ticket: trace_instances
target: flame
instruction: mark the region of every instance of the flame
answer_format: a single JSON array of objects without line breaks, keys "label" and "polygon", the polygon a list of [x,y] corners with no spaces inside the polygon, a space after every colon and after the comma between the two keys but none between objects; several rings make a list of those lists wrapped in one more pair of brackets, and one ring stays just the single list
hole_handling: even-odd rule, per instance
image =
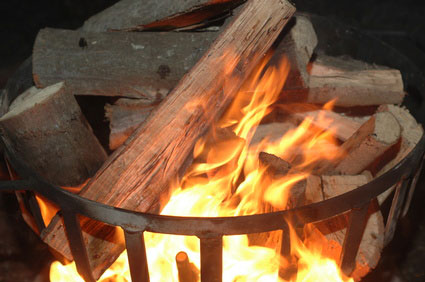
[{"label": "flame", "polygon": [[[40,209],[41,215],[43,219],[45,226],[48,226],[51,221],[56,214],[59,210],[59,209],[55,204],[44,197],[40,195],[36,194],[36,199]],[[88,178],[86,181],[81,184],[77,186],[71,187],[61,187],[64,189],[72,193],[78,194],[79,191],[86,185],[89,180]]]},{"label": "flame", "polygon": [[[162,215],[194,216],[211,217],[249,215],[288,208],[288,193],[294,185],[307,178],[323,160],[330,161],[342,156],[332,130],[321,130],[313,126],[311,118],[304,120],[299,127],[288,132],[277,142],[264,141],[256,145],[250,145],[255,130],[262,120],[271,110],[271,106],[279,98],[289,70],[288,62],[285,58],[277,65],[266,68],[268,56],[242,87],[227,111],[217,123],[214,130],[198,141],[194,149],[195,160],[183,178],[180,184],[173,188],[168,201],[162,208]],[[279,274],[279,266],[286,264],[288,268],[295,263],[298,270],[285,279],[292,281],[352,281],[342,275],[335,261],[322,257],[321,253],[298,239],[291,228],[291,250],[295,262],[287,262],[279,256],[278,242],[271,240],[271,244],[258,246],[251,243],[248,235],[223,236],[223,281],[285,281]],[[200,269],[200,250],[198,237],[169,235],[144,232],[151,281],[178,281],[178,271],[175,259],[177,253],[184,251],[195,268]],[[277,179],[270,179],[266,174],[267,168],[259,165],[258,154],[262,151],[272,153],[291,163],[292,167],[288,175]],[[104,275],[99,281],[130,281],[127,259],[125,251]],[[50,275],[52,281],[82,281],[77,274],[74,263],[64,266],[56,262],[52,264]],[[319,122],[325,124],[331,123],[324,117],[319,117]],[[270,238],[279,237],[278,231],[271,233]],[[332,108],[332,101],[324,107]]]}]

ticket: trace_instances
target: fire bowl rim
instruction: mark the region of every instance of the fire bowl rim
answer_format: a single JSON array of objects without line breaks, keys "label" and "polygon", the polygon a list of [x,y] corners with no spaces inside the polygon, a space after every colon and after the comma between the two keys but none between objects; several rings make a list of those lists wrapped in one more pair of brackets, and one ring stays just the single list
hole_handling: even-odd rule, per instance
[{"label": "fire bowl rim", "polygon": [[[25,176],[23,180],[6,181],[0,182],[0,190],[24,190],[37,192],[59,206],[61,211],[81,215],[112,226],[118,226],[128,231],[135,232],[141,232],[146,231],[167,234],[191,236],[196,236],[203,238],[218,236],[233,235],[267,232],[275,230],[279,230],[289,222],[297,222],[304,224],[325,220],[339,214],[355,209],[359,209],[367,205],[376,197],[394,185],[409,178],[413,178],[419,167],[425,152],[425,136],[424,134],[413,150],[401,161],[389,171],[367,183],[353,190],[340,195],[320,202],[314,203],[291,209],[268,213],[249,215],[222,217],[192,217],[161,215],[134,211],[111,206],[90,200],[62,189],[43,180],[20,161],[8,158],[12,165],[19,171],[24,172]],[[5,144],[6,149],[11,148]]]}]

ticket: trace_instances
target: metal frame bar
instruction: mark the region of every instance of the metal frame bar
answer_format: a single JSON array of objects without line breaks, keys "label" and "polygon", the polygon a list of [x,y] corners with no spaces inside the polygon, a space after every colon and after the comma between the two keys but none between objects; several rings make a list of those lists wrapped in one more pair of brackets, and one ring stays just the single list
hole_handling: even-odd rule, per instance
[{"label": "metal frame bar", "polygon": [[[86,281],[93,281],[89,261],[82,237],[80,224],[76,215],[81,215],[114,226],[119,226],[125,230],[127,247],[129,252],[130,269],[133,281],[148,281],[148,272],[144,247],[143,232],[147,231],[166,234],[196,236],[201,239],[201,282],[221,281],[222,267],[222,236],[267,232],[277,230],[283,230],[282,254],[286,255],[290,249],[289,233],[286,225],[294,219],[301,225],[321,221],[342,213],[351,211],[350,221],[344,244],[341,260],[342,267],[346,273],[351,272],[353,260],[356,255],[366,219],[365,214],[370,202],[383,192],[388,189],[396,183],[404,183],[398,188],[392,204],[393,214],[387,228],[392,228],[398,216],[394,216],[402,206],[407,186],[407,180],[412,178],[417,172],[423,158],[425,147],[425,135],[408,156],[388,172],[366,184],[339,196],[320,202],[293,209],[263,214],[244,216],[211,218],[166,216],[137,212],[113,207],[80,197],[46,182],[26,167],[24,163],[9,158],[13,167],[22,173],[24,180],[20,180],[0,182],[0,190],[29,190],[40,194],[58,205],[63,213],[65,226],[68,236],[72,253],[77,265],[77,269]],[[6,152],[11,149],[5,144]]]}]

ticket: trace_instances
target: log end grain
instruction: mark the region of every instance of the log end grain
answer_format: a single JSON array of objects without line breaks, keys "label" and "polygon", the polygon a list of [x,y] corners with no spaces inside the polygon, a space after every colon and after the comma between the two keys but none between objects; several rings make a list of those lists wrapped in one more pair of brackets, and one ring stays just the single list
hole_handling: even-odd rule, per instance
[{"label": "log end grain", "polygon": [[96,172],[106,159],[106,153],[93,133],[91,128],[81,111],[73,95],[68,94],[65,84],[61,82],[43,89],[31,88],[15,100],[10,107],[10,111],[0,119],[0,124],[3,140],[10,145],[11,157],[26,161],[29,167],[38,174],[53,184],[63,186],[76,186],[84,182]]}]

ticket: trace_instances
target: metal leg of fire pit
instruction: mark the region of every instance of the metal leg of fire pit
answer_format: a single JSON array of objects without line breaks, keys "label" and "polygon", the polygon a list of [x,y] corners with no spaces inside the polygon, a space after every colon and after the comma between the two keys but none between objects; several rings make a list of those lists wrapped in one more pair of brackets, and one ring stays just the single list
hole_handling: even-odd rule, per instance
[{"label": "metal leg of fire pit", "polygon": [[132,282],[149,282],[149,277],[147,260],[145,244],[143,236],[143,232],[132,232],[124,230],[126,246],[129,264]]},{"label": "metal leg of fire pit", "polygon": [[209,238],[200,238],[201,267],[201,282],[222,282],[222,252],[223,245],[222,236],[219,237]]},{"label": "metal leg of fire pit", "polygon": [[70,211],[62,210],[65,228],[69,242],[70,247],[78,272],[83,278],[87,282],[96,282],[92,275],[91,269],[86,248],[84,242],[79,221],[76,214]]},{"label": "metal leg of fire pit", "polygon": [[348,276],[352,273],[355,268],[356,264],[356,258],[363,235],[367,221],[367,217],[368,209],[371,203],[369,203],[359,208],[355,208],[351,210],[347,229],[343,245],[341,256],[341,270]]},{"label": "metal leg of fire pit", "polygon": [[297,264],[292,261],[291,260],[291,247],[290,232],[289,227],[286,221],[284,221],[281,229],[282,231],[282,236],[280,254],[282,258],[286,259],[286,260],[285,264],[281,259],[281,264],[279,268],[279,277],[280,277],[285,280],[290,280],[292,276],[296,274],[297,268]]},{"label": "metal leg of fire pit", "polygon": [[24,196],[27,202],[28,202],[29,208],[39,231],[40,232],[46,228],[40,209],[39,205],[36,199],[34,192],[30,191],[26,191],[25,193],[24,191]]},{"label": "metal leg of fire pit", "polygon": [[407,180],[408,179],[404,179],[397,183],[394,197],[392,203],[390,210],[385,228],[385,233],[384,244],[385,246],[393,239],[398,220],[401,213],[401,208],[403,204],[405,198],[407,187],[411,181]]},{"label": "metal leg of fire pit", "polygon": [[409,209],[417,183],[421,174],[423,168],[423,164],[425,159],[423,158],[419,167],[415,174],[415,175],[411,184],[409,188],[409,191],[403,211],[401,216],[404,217],[407,213]]}]

